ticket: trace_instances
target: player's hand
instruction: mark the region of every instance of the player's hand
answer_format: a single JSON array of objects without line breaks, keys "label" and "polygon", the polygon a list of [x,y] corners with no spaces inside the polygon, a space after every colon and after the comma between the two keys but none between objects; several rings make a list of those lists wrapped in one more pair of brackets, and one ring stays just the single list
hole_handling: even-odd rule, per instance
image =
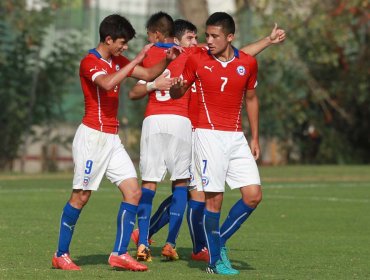
[{"label": "player's hand", "polygon": [[158,90],[168,91],[171,88],[173,80],[174,79],[170,78],[170,72],[167,68],[160,76],[155,79],[155,86],[157,89]]},{"label": "player's hand", "polygon": [[150,48],[155,44],[151,43],[146,45],[145,45],[141,51],[139,52],[134,59],[137,63],[137,64],[141,63],[144,58],[145,58],[146,54]]},{"label": "player's hand", "polygon": [[166,54],[166,58],[169,60],[173,60],[181,54],[184,50],[182,47],[178,46],[174,46],[172,47],[168,49],[167,48]]},{"label": "player's hand", "polygon": [[175,89],[179,89],[183,87],[187,84],[187,81],[182,79],[181,77],[176,77],[172,79],[172,83],[171,88]]},{"label": "player's hand", "polygon": [[258,160],[260,156],[260,150],[259,141],[257,140],[252,139],[250,143],[250,146],[252,154],[255,160]]},{"label": "player's hand", "polygon": [[276,22],[269,37],[270,40],[272,44],[275,44],[283,42],[285,40],[286,36],[285,30],[278,28],[278,26]]}]

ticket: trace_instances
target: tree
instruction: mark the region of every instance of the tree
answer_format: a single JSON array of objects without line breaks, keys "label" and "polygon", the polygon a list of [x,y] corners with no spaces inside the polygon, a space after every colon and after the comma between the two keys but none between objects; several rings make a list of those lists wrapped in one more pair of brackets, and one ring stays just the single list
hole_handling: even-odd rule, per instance
[{"label": "tree", "polygon": [[27,1],[6,1],[0,2],[0,35],[2,39],[0,46],[0,82],[2,86],[0,90],[0,117],[2,137],[0,137],[0,169],[11,168],[12,159],[16,158],[20,147],[27,135],[32,134],[32,126],[38,124],[45,124],[61,118],[60,105],[62,96],[70,78],[75,75],[80,56],[81,42],[77,33],[65,33],[63,39],[53,43],[51,49],[46,55],[42,53],[46,51],[43,45],[48,34],[49,29],[52,25],[56,10],[62,6],[67,1],[59,0],[39,1],[37,7],[27,7]]},{"label": "tree", "polygon": [[369,36],[367,13],[369,6],[368,1],[358,0],[347,1],[317,0],[302,3],[287,0],[269,1],[250,1],[246,11],[240,11],[253,17],[252,29],[255,36],[266,33],[270,27],[266,22],[271,23],[276,21],[288,31],[288,39],[283,45],[269,50],[258,57],[260,67],[259,78],[261,82],[259,88],[261,103],[261,134],[279,137],[283,143],[293,142],[300,150],[300,157],[304,162],[347,163],[355,162],[359,163],[370,162],[370,141],[369,104],[370,100],[368,79],[369,73],[369,51],[366,46]]}]

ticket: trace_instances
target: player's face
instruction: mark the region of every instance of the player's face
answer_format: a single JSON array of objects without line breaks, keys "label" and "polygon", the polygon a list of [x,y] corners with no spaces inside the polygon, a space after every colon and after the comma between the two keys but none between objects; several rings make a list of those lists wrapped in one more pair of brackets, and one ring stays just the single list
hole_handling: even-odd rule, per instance
[{"label": "player's face", "polygon": [[109,45],[110,47],[110,51],[113,56],[118,56],[123,52],[128,49],[128,44],[125,39],[121,38],[117,38],[119,39],[113,40],[115,41],[111,40]]},{"label": "player's face", "polygon": [[215,26],[209,25],[208,27],[207,25],[205,36],[206,34],[206,39],[208,47],[211,53],[212,54],[216,56],[222,54],[227,48],[233,39],[233,34],[229,34],[227,35],[223,32],[223,28],[220,26]]},{"label": "player's face", "polygon": [[148,30],[147,33],[147,39],[149,43],[157,43],[158,39],[157,41],[157,37],[156,32],[152,32]]},{"label": "player's face", "polygon": [[195,32],[191,31],[186,31],[184,35],[182,36],[180,42],[179,40],[179,45],[182,47],[187,47],[196,46],[198,44],[197,39],[197,34]]}]

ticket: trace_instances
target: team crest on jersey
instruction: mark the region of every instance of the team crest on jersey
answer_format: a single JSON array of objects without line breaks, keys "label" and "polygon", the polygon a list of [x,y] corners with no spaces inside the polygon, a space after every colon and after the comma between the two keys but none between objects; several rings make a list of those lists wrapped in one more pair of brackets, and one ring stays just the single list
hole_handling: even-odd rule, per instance
[{"label": "team crest on jersey", "polygon": [[204,187],[208,185],[209,183],[209,178],[206,176],[202,176],[202,186]]},{"label": "team crest on jersey", "polygon": [[116,68],[116,71],[119,71],[120,70],[120,66],[117,64],[115,68]]},{"label": "team crest on jersey", "polygon": [[237,68],[237,72],[240,76],[244,76],[246,72],[245,67],[243,66],[238,66]]}]

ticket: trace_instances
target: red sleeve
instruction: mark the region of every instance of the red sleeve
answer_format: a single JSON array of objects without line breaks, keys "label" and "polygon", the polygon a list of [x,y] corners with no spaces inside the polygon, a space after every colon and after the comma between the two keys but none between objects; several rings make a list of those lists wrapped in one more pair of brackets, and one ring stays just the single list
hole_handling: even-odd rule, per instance
[{"label": "red sleeve", "polygon": [[187,81],[187,83],[191,85],[195,80],[196,76],[197,67],[198,67],[199,56],[198,54],[194,54],[189,56],[186,62],[182,73],[183,79]]},{"label": "red sleeve", "polygon": [[94,81],[97,76],[104,74],[106,74],[106,72],[102,69],[101,68],[97,62],[97,60],[90,56],[86,56],[81,62],[80,67],[80,76],[86,78],[91,81]]},{"label": "red sleeve", "polygon": [[250,58],[249,65],[250,76],[248,80],[247,89],[247,90],[251,90],[256,88],[257,84],[257,80],[258,68],[257,60],[253,57],[248,57]]}]

